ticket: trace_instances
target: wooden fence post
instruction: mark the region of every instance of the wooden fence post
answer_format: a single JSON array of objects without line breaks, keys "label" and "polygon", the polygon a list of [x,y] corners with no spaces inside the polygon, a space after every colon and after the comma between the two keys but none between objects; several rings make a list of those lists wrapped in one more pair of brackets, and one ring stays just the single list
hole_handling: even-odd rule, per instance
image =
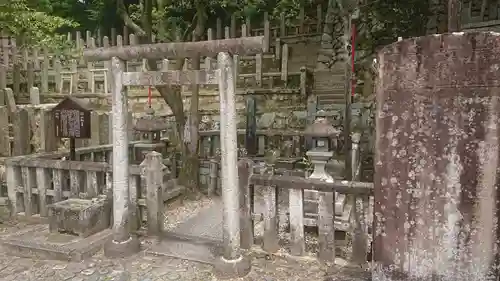
[{"label": "wooden fence post", "polygon": [[[278,208],[278,189],[274,186],[265,186],[263,189],[263,193],[265,210],[263,214],[264,230],[263,239],[263,243],[262,247],[266,252],[273,253],[277,252],[280,248],[279,243],[279,229],[278,225],[279,221]],[[274,167],[266,163],[267,165],[272,167],[267,167],[264,173],[270,176],[274,176]]]},{"label": "wooden fence post", "polygon": [[240,236],[241,242],[241,247],[244,249],[249,249],[253,246],[254,240],[254,223],[252,215],[253,211],[254,190],[249,181],[253,173],[253,161],[246,159],[241,159],[238,163],[238,175],[239,179],[240,199],[240,222],[241,232]]},{"label": "wooden fence post", "polygon": [[3,65],[0,65],[0,106],[5,105],[5,95],[4,90],[7,86],[7,67]]},{"label": "wooden fence post", "polygon": [[28,112],[24,109],[18,109],[12,116],[12,121],[14,137],[13,139],[14,149],[14,155],[17,156],[29,154],[31,149],[31,142],[30,144],[31,136],[31,127],[29,121],[29,117]]},{"label": "wooden fence post", "polygon": [[20,94],[21,74],[21,64],[18,62],[16,62],[13,66],[13,71],[12,75],[13,83],[13,91],[18,97]]},{"label": "wooden fence post", "polygon": [[8,192],[8,196],[10,203],[10,210],[11,216],[15,216],[18,212],[23,211],[23,205],[17,201],[17,188],[22,185],[20,167],[11,165],[6,165],[6,180]]},{"label": "wooden fence post", "polygon": [[235,38],[237,37],[236,32],[236,18],[235,14],[232,14],[231,18],[230,27],[230,38]]},{"label": "wooden fence post", "polygon": [[41,92],[44,93],[48,93],[49,91],[49,82],[48,84],[49,76],[48,78],[49,72],[49,66],[50,66],[48,49],[44,47],[43,52],[43,59],[41,73]]},{"label": "wooden fence post", "polygon": [[284,44],[282,48],[281,69],[281,79],[284,83],[286,87],[288,80],[288,50],[289,52],[288,44]]},{"label": "wooden fence post", "polygon": [[26,65],[26,72],[27,88],[30,89],[34,87],[35,83],[35,72],[34,65],[33,61],[28,61]]},{"label": "wooden fence post", "polygon": [[255,57],[255,82],[257,87],[262,87],[263,73],[263,69],[262,54],[256,54]]},{"label": "wooden fence post", "polygon": [[248,95],[246,102],[246,126],[245,147],[249,157],[255,157],[257,154],[257,137],[256,133],[257,129],[256,112],[257,108],[256,103],[256,99],[255,95]]},{"label": "wooden fence post", "polygon": [[9,125],[9,112],[6,106],[0,106],[0,156],[2,157],[6,157],[10,156],[11,153],[10,148]]},{"label": "wooden fence post", "polygon": [[300,68],[300,93],[302,97],[307,97],[307,68],[304,66]]},{"label": "wooden fence post", "polygon": [[51,152],[57,150],[59,141],[56,139],[55,134],[54,122],[53,117],[51,111],[43,108],[40,112],[40,121],[39,125],[40,137],[40,149],[44,152]]},{"label": "wooden fence post", "polygon": [[157,236],[161,235],[163,228],[163,198],[162,194],[163,174],[166,167],[163,163],[162,154],[154,151],[147,154],[144,160],[140,165],[141,169],[141,176],[146,184],[146,194],[147,216],[147,223],[148,235]]},{"label": "wooden fence post", "polygon": [[39,105],[41,103],[40,98],[40,92],[38,88],[39,87],[31,87],[30,90],[30,103],[33,105]]},{"label": "wooden fence post", "polygon": [[320,260],[327,262],[335,262],[335,231],[334,227],[335,211],[334,202],[335,204],[335,192],[319,192],[318,209],[318,217],[319,251],[318,255]]},{"label": "wooden fence post", "polygon": [[271,35],[270,34],[270,27],[269,16],[268,12],[265,12],[264,17],[264,47],[263,52],[265,53],[269,52]]}]

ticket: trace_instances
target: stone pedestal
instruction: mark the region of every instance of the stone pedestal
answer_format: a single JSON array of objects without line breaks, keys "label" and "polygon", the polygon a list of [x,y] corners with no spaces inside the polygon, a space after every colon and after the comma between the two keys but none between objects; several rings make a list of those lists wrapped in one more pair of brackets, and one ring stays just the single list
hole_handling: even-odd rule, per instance
[{"label": "stone pedestal", "polygon": [[110,224],[111,203],[104,198],[91,199],[93,200],[73,199],[64,200],[48,206],[49,214],[49,228],[50,232],[60,232],[73,234],[84,238],[108,228],[109,228]]},{"label": "stone pedestal", "polygon": [[[333,151],[309,151],[305,154],[310,158],[311,163],[314,165],[314,169],[312,173],[309,177],[311,179],[317,179],[322,180],[328,182],[333,182],[334,178],[324,169],[328,161],[333,155]],[[338,194],[337,192],[335,203],[335,214],[338,216],[342,216],[344,213],[344,208],[346,201],[346,196],[343,194]],[[305,208],[308,209],[309,207],[307,201],[312,201],[317,202],[318,199],[317,192],[318,191],[306,190],[305,194],[306,204]]]},{"label": "stone pedestal", "polygon": [[308,178],[322,180],[328,182],[333,182],[333,177],[329,174],[326,172],[325,167],[329,159],[333,157],[333,152],[331,151],[309,151],[305,154],[310,158],[311,163],[314,165],[314,169],[312,174]]}]

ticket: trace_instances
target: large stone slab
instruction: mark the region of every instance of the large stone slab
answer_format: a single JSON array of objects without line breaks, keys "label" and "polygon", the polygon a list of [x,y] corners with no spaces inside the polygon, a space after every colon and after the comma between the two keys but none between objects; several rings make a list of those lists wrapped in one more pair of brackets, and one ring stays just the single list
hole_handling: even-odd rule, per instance
[{"label": "large stone slab", "polygon": [[43,225],[39,224],[26,227],[20,231],[12,233],[4,237],[0,241],[0,246],[4,252],[17,256],[44,259],[52,259],[70,261],[80,261],[90,257],[101,249],[103,244],[107,239],[111,239],[111,230],[107,229],[96,234],[84,238],[74,235],[50,232],[48,225]]},{"label": "large stone slab", "polygon": [[214,264],[217,257],[221,255],[222,249],[220,242],[201,238],[203,237],[190,237],[186,235],[177,235],[173,233],[168,233],[158,242],[154,244],[146,250],[147,254],[159,256],[163,256],[198,262],[208,264]]},{"label": "large stone slab", "polygon": [[374,280],[398,281],[403,280],[467,281],[498,280],[500,261],[498,250],[500,246],[500,131],[498,126],[500,118],[500,81],[498,73],[500,66],[500,34],[487,32],[467,33],[461,32],[408,39],[388,45],[380,51],[378,58],[379,70],[376,94],[377,102],[374,193],[375,202],[373,255],[374,261]]}]

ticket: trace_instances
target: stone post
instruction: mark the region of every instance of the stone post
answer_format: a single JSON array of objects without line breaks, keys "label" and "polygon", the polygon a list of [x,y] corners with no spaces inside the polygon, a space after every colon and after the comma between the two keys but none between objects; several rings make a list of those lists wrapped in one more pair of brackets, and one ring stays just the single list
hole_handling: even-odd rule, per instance
[{"label": "stone post", "polygon": [[162,154],[156,151],[152,151],[146,154],[144,161],[140,164],[141,170],[141,178],[145,181],[146,191],[147,217],[148,235],[155,236],[160,236],[163,230],[163,198],[162,193],[163,177],[166,167],[163,163]]},{"label": "stone post", "polygon": [[40,103],[40,92],[38,87],[31,87],[30,90],[30,104],[35,105],[39,105]]},{"label": "stone post", "polygon": [[500,232],[498,228],[500,204],[500,157],[499,139],[500,101],[499,96],[500,34],[491,32],[475,32],[471,33],[452,33],[407,39],[394,43],[383,48],[378,55],[379,71],[376,92],[377,106],[374,193],[374,228],[373,255],[374,265],[373,280],[497,280],[499,273],[499,262]]},{"label": "stone post", "polygon": [[137,238],[130,235],[129,228],[127,224],[129,217],[129,175],[128,120],[128,109],[126,91],[123,86],[122,75],[125,69],[124,62],[114,56],[111,61],[112,85],[112,129],[113,149],[112,153],[113,157],[112,167],[113,179],[113,238],[108,241],[104,246],[104,252],[107,257],[124,257],[139,251],[140,244]]},{"label": "stone post", "polygon": [[217,259],[214,267],[217,275],[222,278],[229,278],[242,277],[249,273],[251,266],[250,260],[242,255],[240,247],[240,219],[238,165],[238,156],[236,119],[234,75],[234,65],[231,56],[227,53],[218,53],[218,65],[220,72],[219,82],[220,104],[220,109],[221,155],[222,185],[223,215],[223,255]]}]

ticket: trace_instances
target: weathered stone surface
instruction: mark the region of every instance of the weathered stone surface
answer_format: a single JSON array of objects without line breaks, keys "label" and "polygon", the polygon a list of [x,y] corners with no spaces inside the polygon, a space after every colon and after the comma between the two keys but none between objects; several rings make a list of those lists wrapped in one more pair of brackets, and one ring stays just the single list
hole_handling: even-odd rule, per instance
[{"label": "weathered stone surface", "polygon": [[500,116],[499,87],[498,71],[500,67],[500,33],[458,33],[429,36],[405,40],[387,46],[379,54],[379,80],[377,88],[377,133],[375,189],[374,240],[375,280],[496,280],[498,276],[498,253],[499,241],[498,216],[500,192],[499,145],[500,130],[497,129]]},{"label": "weathered stone surface", "polygon": [[58,202],[48,206],[49,212],[49,227],[51,232],[62,232],[74,234],[83,237],[87,237],[109,227],[110,223],[110,219],[111,206],[109,201],[102,198],[89,200],[79,199],[70,199]]}]

